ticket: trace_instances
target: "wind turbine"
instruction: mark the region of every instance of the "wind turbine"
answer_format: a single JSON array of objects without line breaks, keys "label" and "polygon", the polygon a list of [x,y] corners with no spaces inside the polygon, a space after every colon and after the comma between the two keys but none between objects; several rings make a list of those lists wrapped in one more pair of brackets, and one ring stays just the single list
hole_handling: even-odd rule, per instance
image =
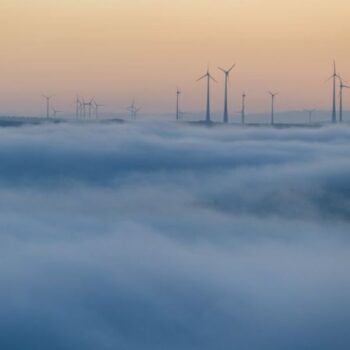
[{"label": "wind turbine", "polygon": [[274,107],[275,97],[280,93],[276,92],[278,93],[272,93],[270,90],[269,93],[271,96],[271,125],[274,125]]},{"label": "wind turbine", "polygon": [[231,66],[232,67],[228,70],[226,70],[222,68],[218,67],[218,69],[222,71],[224,73],[225,77],[225,81],[224,106],[224,113],[223,120],[224,118],[224,123],[228,123],[228,87],[229,75],[232,70],[235,66],[235,64]]},{"label": "wind turbine", "polygon": [[51,98],[54,96],[49,96],[43,95],[43,96],[46,100],[46,117],[47,119],[50,118],[50,104]]},{"label": "wind turbine", "polygon": [[87,107],[88,103],[86,103],[84,98],[82,99],[81,108],[81,113],[83,118],[85,119],[86,117],[86,105]]},{"label": "wind turbine", "polygon": [[92,104],[94,100],[94,98],[92,98],[89,102],[85,102],[85,100],[83,97],[82,104],[82,113],[84,118],[86,118],[86,107],[88,107],[88,114],[89,118],[91,118],[92,110]]},{"label": "wind turbine", "polygon": [[184,116],[187,114],[189,114],[180,110],[179,114],[180,118],[180,119],[184,119]]},{"label": "wind turbine", "polygon": [[316,110],[317,109],[314,109],[310,110],[305,110],[305,112],[307,112],[309,116],[309,124],[311,124],[312,120],[312,116],[313,114]]},{"label": "wind turbine", "polygon": [[137,108],[135,108],[134,113],[134,118],[136,119],[138,113],[141,109],[141,107]]},{"label": "wind turbine", "polygon": [[206,112],[206,122],[209,123],[211,122],[210,104],[210,80],[217,82],[210,74],[209,72],[209,68],[208,67],[207,73],[198,79],[197,82],[205,78],[207,78],[207,95]]},{"label": "wind turbine", "polygon": [[245,104],[246,96],[245,91],[242,95],[242,102],[241,117],[241,123],[244,124],[245,124]]},{"label": "wind turbine", "polygon": [[135,101],[133,98],[132,103],[131,105],[127,107],[127,109],[130,113],[131,114],[131,118],[134,118],[135,116]]},{"label": "wind turbine", "polygon": [[76,99],[76,118],[79,118],[80,114],[81,116],[82,110],[82,102],[81,102],[79,97],[77,94]]},{"label": "wind turbine", "polygon": [[132,103],[128,108],[127,106],[127,110],[129,110],[131,114],[131,117],[134,119],[136,119],[137,113],[142,109],[137,107],[136,108],[135,101],[134,99]]},{"label": "wind turbine", "polygon": [[337,119],[336,100],[336,80],[338,77],[336,70],[336,65],[335,61],[333,61],[333,65],[334,69],[333,74],[325,81],[327,82],[332,79],[333,79],[333,92],[332,109],[332,123],[336,123]]},{"label": "wind turbine", "polygon": [[54,108],[52,108],[53,116],[55,119],[57,116],[57,114],[63,112],[58,110],[57,110]]},{"label": "wind turbine", "polygon": [[180,117],[179,101],[181,92],[179,89],[180,88],[177,88],[176,95],[176,120],[178,121]]},{"label": "wind turbine", "polygon": [[349,89],[350,87],[350,86],[344,84],[344,81],[340,75],[338,75],[338,77],[340,84],[340,92],[339,109],[339,122],[342,123],[343,119],[343,90],[344,88]]},{"label": "wind turbine", "polygon": [[97,120],[99,117],[99,109],[100,107],[104,107],[104,105],[100,104],[98,104],[94,99],[93,101],[95,105],[95,116]]},{"label": "wind turbine", "polygon": [[94,101],[94,97],[90,100],[91,101],[87,103],[88,107],[88,114],[90,119],[91,119],[92,113],[92,105]]}]

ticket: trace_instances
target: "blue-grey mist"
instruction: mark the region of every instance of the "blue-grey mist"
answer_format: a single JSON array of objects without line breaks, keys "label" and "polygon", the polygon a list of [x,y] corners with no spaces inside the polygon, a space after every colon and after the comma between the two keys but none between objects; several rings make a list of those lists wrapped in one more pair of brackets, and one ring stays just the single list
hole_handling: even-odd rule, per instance
[{"label": "blue-grey mist", "polygon": [[118,124],[110,123],[61,123],[0,129],[0,348],[27,350],[55,349],[196,350],[222,349],[255,350],[345,350],[350,342],[350,273],[350,129],[348,125],[313,128],[274,129],[267,127],[207,127],[167,122],[153,121]]}]

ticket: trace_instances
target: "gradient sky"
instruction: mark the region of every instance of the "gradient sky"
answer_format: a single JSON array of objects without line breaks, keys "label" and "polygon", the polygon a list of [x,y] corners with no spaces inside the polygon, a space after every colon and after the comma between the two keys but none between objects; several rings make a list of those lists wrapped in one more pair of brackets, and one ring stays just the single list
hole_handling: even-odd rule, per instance
[{"label": "gradient sky", "polygon": [[[1,46],[0,65],[0,114],[37,114],[44,113],[40,95],[44,93],[55,94],[55,106],[66,111],[73,110],[74,95],[78,92],[88,97],[93,95],[111,111],[122,111],[134,96],[147,112],[173,111],[176,85],[183,89],[183,110],[202,110],[204,105],[204,85],[195,81],[205,70],[209,62],[213,75],[221,82],[213,88],[213,109],[220,110],[222,103],[222,73],[216,70],[217,65],[228,66],[233,62],[237,62],[237,68],[232,74],[230,96],[231,110],[239,110],[240,93],[244,90],[248,93],[248,112],[265,111],[270,107],[266,91],[270,89],[281,91],[277,108],[281,110],[300,109],[311,107],[329,110],[331,86],[323,82],[331,72],[332,59],[336,59],[340,70],[346,79],[350,79],[350,23],[349,19],[350,5],[348,0],[167,0],[0,0],[0,42]],[[345,104],[350,108],[350,94]]]}]

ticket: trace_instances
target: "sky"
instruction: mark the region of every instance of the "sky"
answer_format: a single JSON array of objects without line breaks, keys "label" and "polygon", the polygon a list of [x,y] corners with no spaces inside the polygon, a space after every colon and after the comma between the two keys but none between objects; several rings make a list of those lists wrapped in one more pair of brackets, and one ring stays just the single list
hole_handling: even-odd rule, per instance
[{"label": "sky", "polygon": [[[265,112],[269,107],[268,89],[280,91],[276,109],[281,110],[297,110],[307,108],[329,109],[331,104],[331,86],[323,82],[331,74],[333,58],[337,61],[341,73],[345,79],[349,77],[350,48],[346,44],[350,40],[349,2],[345,0],[238,0],[59,0],[2,0],[0,7],[0,43],[1,47],[0,64],[1,79],[0,94],[0,114],[30,114],[35,115],[44,113],[42,94],[55,94],[55,107],[65,111],[74,110],[73,102],[77,93],[88,98],[94,96],[109,111],[123,111],[134,96],[145,111],[152,113],[172,112],[174,108],[176,85],[182,89],[182,110],[199,111],[204,110],[205,84],[195,82],[205,71],[208,65],[219,82],[213,88],[213,109],[221,111],[223,102],[223,74],[217,70],[217,66],[229,67],[234,61],[238,64],[230,79],[230,104],[231,112],[239,110],[241,92],[246,91],[248,112]],[[346,109],[350,104],[350,97],[345,99]]]},{"label": "sky", "polygon": [[289,129],[224,127],[206,128],[166,122],[139,121],[135,123],[63,123],[0,129],[0,305],[0,349],[72,350],[113,349],[142,350],[209,350],[213,349],[272,350],[343,350],[349,342],[350,302],[349,292],[350,214],[349,161],[350,129],[340,126]]}]

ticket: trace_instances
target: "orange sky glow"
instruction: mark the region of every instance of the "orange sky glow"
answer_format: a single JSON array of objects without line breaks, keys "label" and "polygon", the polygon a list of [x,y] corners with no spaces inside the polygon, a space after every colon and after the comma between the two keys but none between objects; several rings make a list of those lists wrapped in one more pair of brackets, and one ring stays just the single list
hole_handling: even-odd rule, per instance
[{"label": "orange sky glow", "polygon": [[[265,112],[269,107],[268,89],[280,91],[277,109],[282,110],[295,110],[307,108],[330,109],[331,87],[323,82],[331,74],[332,60],[336,59],[339,70],[345,79],[350,79],[350,2],[346,0],[146,0],[2,0],[0,6],[0,114],[23,114],[34,115],[43,113],[41,94],[54,94],[57,107],[64,110],[74,110],[73,104],[76,93],[87,97],[94,96],[110,111],[123,111],[134,96],[147,112],[173,112],[176,86],[181,87],[183,109],[190,111],[199,111],[204,109],[204,83],[196,83],[196,79],[204,73],[209,63],[213,76],[220,82],[213,87],[213,109],[221,110],[223,98],[223,74],[216,69],[218,65],[227,67],[236,62],[237,66],[230,79],[230,111],[238,111],[240,96],[244,89],[247,94],[248,112]],[[346,108],[350,109],[350,94],[345,99]]]}]

